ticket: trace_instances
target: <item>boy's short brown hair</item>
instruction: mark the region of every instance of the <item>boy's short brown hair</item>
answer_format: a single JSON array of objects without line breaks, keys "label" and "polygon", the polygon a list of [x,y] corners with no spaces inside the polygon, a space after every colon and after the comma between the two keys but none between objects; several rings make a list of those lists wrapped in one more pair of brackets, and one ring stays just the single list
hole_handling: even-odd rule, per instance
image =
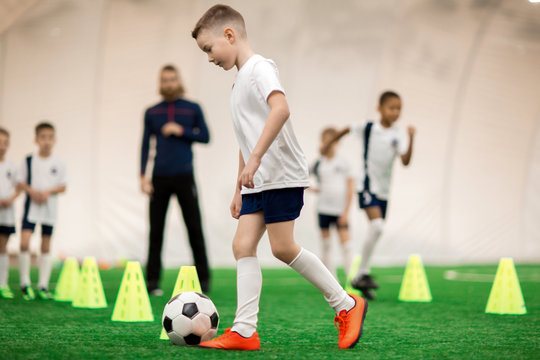
[{"label": "boy's short brown hair", "polygon": [[39,132],[45,129],[55,130],[54,126],[50,123],[45,121],[38,123],[35,128],[35,134],[36,136],[39,135]]},{"label": "boy's short brown hair", "polygon": [[2,134],[8,137],[9,139],[10,135],[10,134],[8,130],[2,127],[0,127],[0,134]]},{"label": "boy's short brown hair", "polygon": [[239,35],[246,38],[245,22],[241,14],[230,6],[221,4],[217,4],[206,11],[196,24],[194,29],[192,32],[192,36],[195,40],[203,29],[212,29],[218,25],[234,24],[236,26],[235,30],[239,31]]}]

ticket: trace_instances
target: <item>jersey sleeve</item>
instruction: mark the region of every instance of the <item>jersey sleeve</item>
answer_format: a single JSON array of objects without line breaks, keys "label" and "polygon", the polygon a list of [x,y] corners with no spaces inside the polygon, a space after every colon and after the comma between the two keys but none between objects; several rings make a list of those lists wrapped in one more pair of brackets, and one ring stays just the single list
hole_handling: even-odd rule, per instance
[{"label": "jersey sleeve", "polygon": [[143,136],[141,145],[140,168],[140,175],[144,175],[146,170],[148,160],[150,143],[151,129],[150,124],[150,120],[149,115],[147,109],[144,116],[144,123]]},{"label": "jersey sleeve", "polygon": [[66,164],[62,159],[59,163],[58,170],[58,186],[66,186],[67,184],[68,179],[67,174]]},{"label": "jersey sleeve", "polygon": [[343,158],[341,158],[342,168],[343,166],[344,172],[344,173],[347,179],[350,179],[355,177],[353,169],[351,165],[347,159]]},{"label": "jersey sleeve", "polygon": [[12,175],[10,179],[13,187],[16,188],[18,183],[20,182],[18,177],[19,171],[16,165],[12,163],[10,167],[11,167],[11,171]]},{"label": "jersey sleeve", "polygon": [[27,184],[27,179],[28,173],[26,157],[21,163],[21,164],[16,174],[16,182],[19,183],[23,183]]},{"label": "jersey sleeve", "polygon": [[408,151],[409,143],[409,139],[406,133],[405,129],[400,128],[399,131],[399,141],[397,151],[398,149],[398,155],[402,155],[406,153]]},{"label": "jersey sleeve", "polygon": [[358,123],[351,124],[350,127],[351,134],[359,138],[363,138],[364,132],[366,126],[366,122],[356,122]]},{"label": "jersey sleeve", "polygon": [[[181,137],[185,138],[189,140],[203,143],[207,143],[210,141],[210,137],[207,125],[206,125],[204,117],[202,110],[197,103],[195,106],[195,124],[191,127],[184,127],[184,132]],[[142,172],[142,166],[141,169]]]},{"label": "jersey sleeve", "polygon": [[266,102],[268,101],[268,97],[272,92],[277,91],[281,92],[285,95],[285,92],[280,82],[279,77],[279,73],[277,67],[273,61],[269,60],[264,60],[258,62],[253,69],[253,77],[257,88],[259,92]]}]

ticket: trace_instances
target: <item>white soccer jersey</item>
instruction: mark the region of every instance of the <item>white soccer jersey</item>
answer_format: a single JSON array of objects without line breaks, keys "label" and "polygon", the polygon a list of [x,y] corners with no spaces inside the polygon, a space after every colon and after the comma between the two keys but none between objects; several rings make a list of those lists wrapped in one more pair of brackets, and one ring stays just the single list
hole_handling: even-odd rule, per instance
[{"label": "white soccer jersey", "polygon": [[347,203],[348,185],[348,180],[354,177],[351,167],[345,158],[337,155],[330,159],[326,157],[322,156],[313,164],[311,171],[317,178],[319,190],[318,194],[317,211],[321,214],[335,216],[340,216],[344,211]]},{"label": "white soccer jersey", "polygon": [[[0,162],[0,199],[5,199],[11,197],[15,193],[17,184],[17,170],[16,165],[9,161]],[[4,207],[0,208],[0,226],[15,226],[15,213],[13,204],[8,207]]]},{"label": "white soccer jersey", "polygon": [[367,159],[365,159],[365,147],[366,127],[367,123],[357,124],[351,126],[352,133],[359,137],[362,145],[362,151],[360,173],[357,183],[357,189],[360,193],[364,190],[366,181],[365,165],[367,160],[367,179],[369,183],[369,191],[381,199],[386,200],[389,194],[393,164],[396,157],[407,152],[409,144],[409,140],[405,132],[402,128],[395,126],[389,128],[385,128],[378,122],[373,122],[370,134],[368,139],[367,154]]},{"label": "white soccer jersey", "polygon": [[[259,55],[253,55],[240,69],[236,77],[231,96],[232,117],[234,129],[244,161],[246,164],[261,135],[270,111],[270,107],[267,102],[268,96],[274,91],[284,92],[279,80],[278,70],[274,62]],[[299,187],[309,187],[309,179],[307,162],[303,152],[298,143],[293,131],[291,119],[288,119],[263,157],[260,166],[254,176],[254,189],[243,188],[241,194],[255,193],[273,189]]]},{"label": "white soccer jersey", "polygon": [[[67,184],[67,180],[66,167],[64,161],[53,155],[46,158],[42,158],[35,153],[31,157],[31,166],[28,170],[28,158],[25,158],[18,173],[18,182],[29,184],[33,188],[39,191],[44,191]],[[58,210],[58,194],[50,195],[46,203],[42,204],[38,204],[33,201],[29,201],[28,215],[27,220],[31,223],[39,223],[52,226],[55,224]]]}]

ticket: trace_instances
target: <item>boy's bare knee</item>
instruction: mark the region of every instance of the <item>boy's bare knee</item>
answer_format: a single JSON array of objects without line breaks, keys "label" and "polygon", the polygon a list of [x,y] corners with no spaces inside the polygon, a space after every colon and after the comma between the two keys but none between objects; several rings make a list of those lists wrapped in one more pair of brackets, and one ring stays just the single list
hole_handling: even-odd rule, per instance
[{"label": "boy's bare knee", "polygon": [[246,244],[239,241],[233,241],[233,253],[236,260],[246,257],[256,257],[256,249],[252,249],[251,247],[246,245]]},{"label": "boy's bare knee", "polygon": [[291,263],[294,259],[296,256],[298,252],[292,247],[273,247],[272,250],[272,254],[279,260],[287,264]]}]

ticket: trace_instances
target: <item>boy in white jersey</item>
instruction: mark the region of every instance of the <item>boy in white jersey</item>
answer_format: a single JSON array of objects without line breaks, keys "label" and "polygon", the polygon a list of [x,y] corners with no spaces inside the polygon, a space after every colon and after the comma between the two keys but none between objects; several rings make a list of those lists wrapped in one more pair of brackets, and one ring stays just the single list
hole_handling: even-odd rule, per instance
[{"label": "boy in white jersey", "polygon": [[289,110],[274,62],[254,53],[248,43],[244,20],[240,13],[228,6],[216,5],[208,10],[197,23],[192,34],[201,50],[207,54],[209,61],[227,70],[236,66],[238,71],[232,91],[231,102],[233,125],[240,146],[238,176],[235,192],[230,208],[232,216],[239,220],[233,243],[233,250],[237,263],[237,309],[233,327],[226,330],[224,334],[215,339],[201,343],[200,347],[233,350],[256,350],[260,348],[260,341],[256,330],[262,279],[260,267],[256,256],[258,243],[266,230],[274,256],[298,272],[319,289],[336,312],[335,322],[340,326],[339,348],[351,348],[355,346],[361,335],[367,304],[361,297],[347,294],[317,256],[296,244],[293,237],[294,220],[299,216],[303,201],[303,191],[309,184],[307,164],[303,153],[295,137],[289,117]]},{"label": "boy in white jersey", "polygon": [[8,284],[8,275],[9,261],[7,253],[7,243],[11,234],[15,233],[15,213],[13,203],[20,192],[17,188],[16,177],[16,166],[5,158],[9,145],[9,132],[5,129],[0,127],[0,298],[12,299],[14,296]]},{"label": "boy in white jersey", "polygon": [[[383,231],[386,214],[392,169],[395,158],[399,156],[404,166],[408,166],[411,160],[415,130],[413,126],[408,127],[407,132],[395,125],[400,115],[402,103],[398,94],[388,90],[380,96],[378,110],[381,116],[380,122],[369,122],[355,125],[344,129],[335,137],[334,141],[346,134],[351,132],[359,138],[363,145],[362,168],[362,175],[359,179],[358,188],[360,208],[364,209],[369,221],[368,231],[361,254],[361,262],[357,275],[351,282],[352,286],[362,291],[368,299],[373,299],[375,295],[373,290],[378,288],[370,273],[370,261],[375,246]],[[328,146],[323,151],[328,151]]]},{"label": "boy in white jersey", "polygon": [[[330,238],[331,239],[330,226],[334,225],[338,233],[341,245],[343,258],[343,264],[345,272],[349,271],[352,261],[352,254],[350,246],[348,224],[349,211],[354,193],[354,179],[351,168],[347,160],[337,153],[337,142],[333,142],[330,146],[328,152],[324,155],[320,156],[311,167],[311,172],[317,179],[318,186],[317,190],[318,196],[317,207],[319,228],[321,232],[322,244],[321,260],[332,273],[336,275],[332,258]],[[323,130],[321,137],[321,146],[322,148],[337,135],[337,129],[330,127]]]},{"label": "boy in white jersey", "polygon": [[41,248],[41,253],[39,261],[39,271],[38,294],[40,298],[45,300],[53,298],[48,288],[51,270],[50,243],[57,215],[58,194],[65,192],[67,182],[65,162],[51,153],[55,143],[55,130],[52,124],[43,121],[35,127],[35,141],[38,147],[38,152],[27,156],[21,165],[18,175],[18,183],[20,188],[27,193],[21,230],[21,239],[19,261],[20,283],[24,300],[33,300],[35,296],[30,279],[30,263],[29,244],[31,236],[37,223],[41,223],[41,233],[42,237]]}]

